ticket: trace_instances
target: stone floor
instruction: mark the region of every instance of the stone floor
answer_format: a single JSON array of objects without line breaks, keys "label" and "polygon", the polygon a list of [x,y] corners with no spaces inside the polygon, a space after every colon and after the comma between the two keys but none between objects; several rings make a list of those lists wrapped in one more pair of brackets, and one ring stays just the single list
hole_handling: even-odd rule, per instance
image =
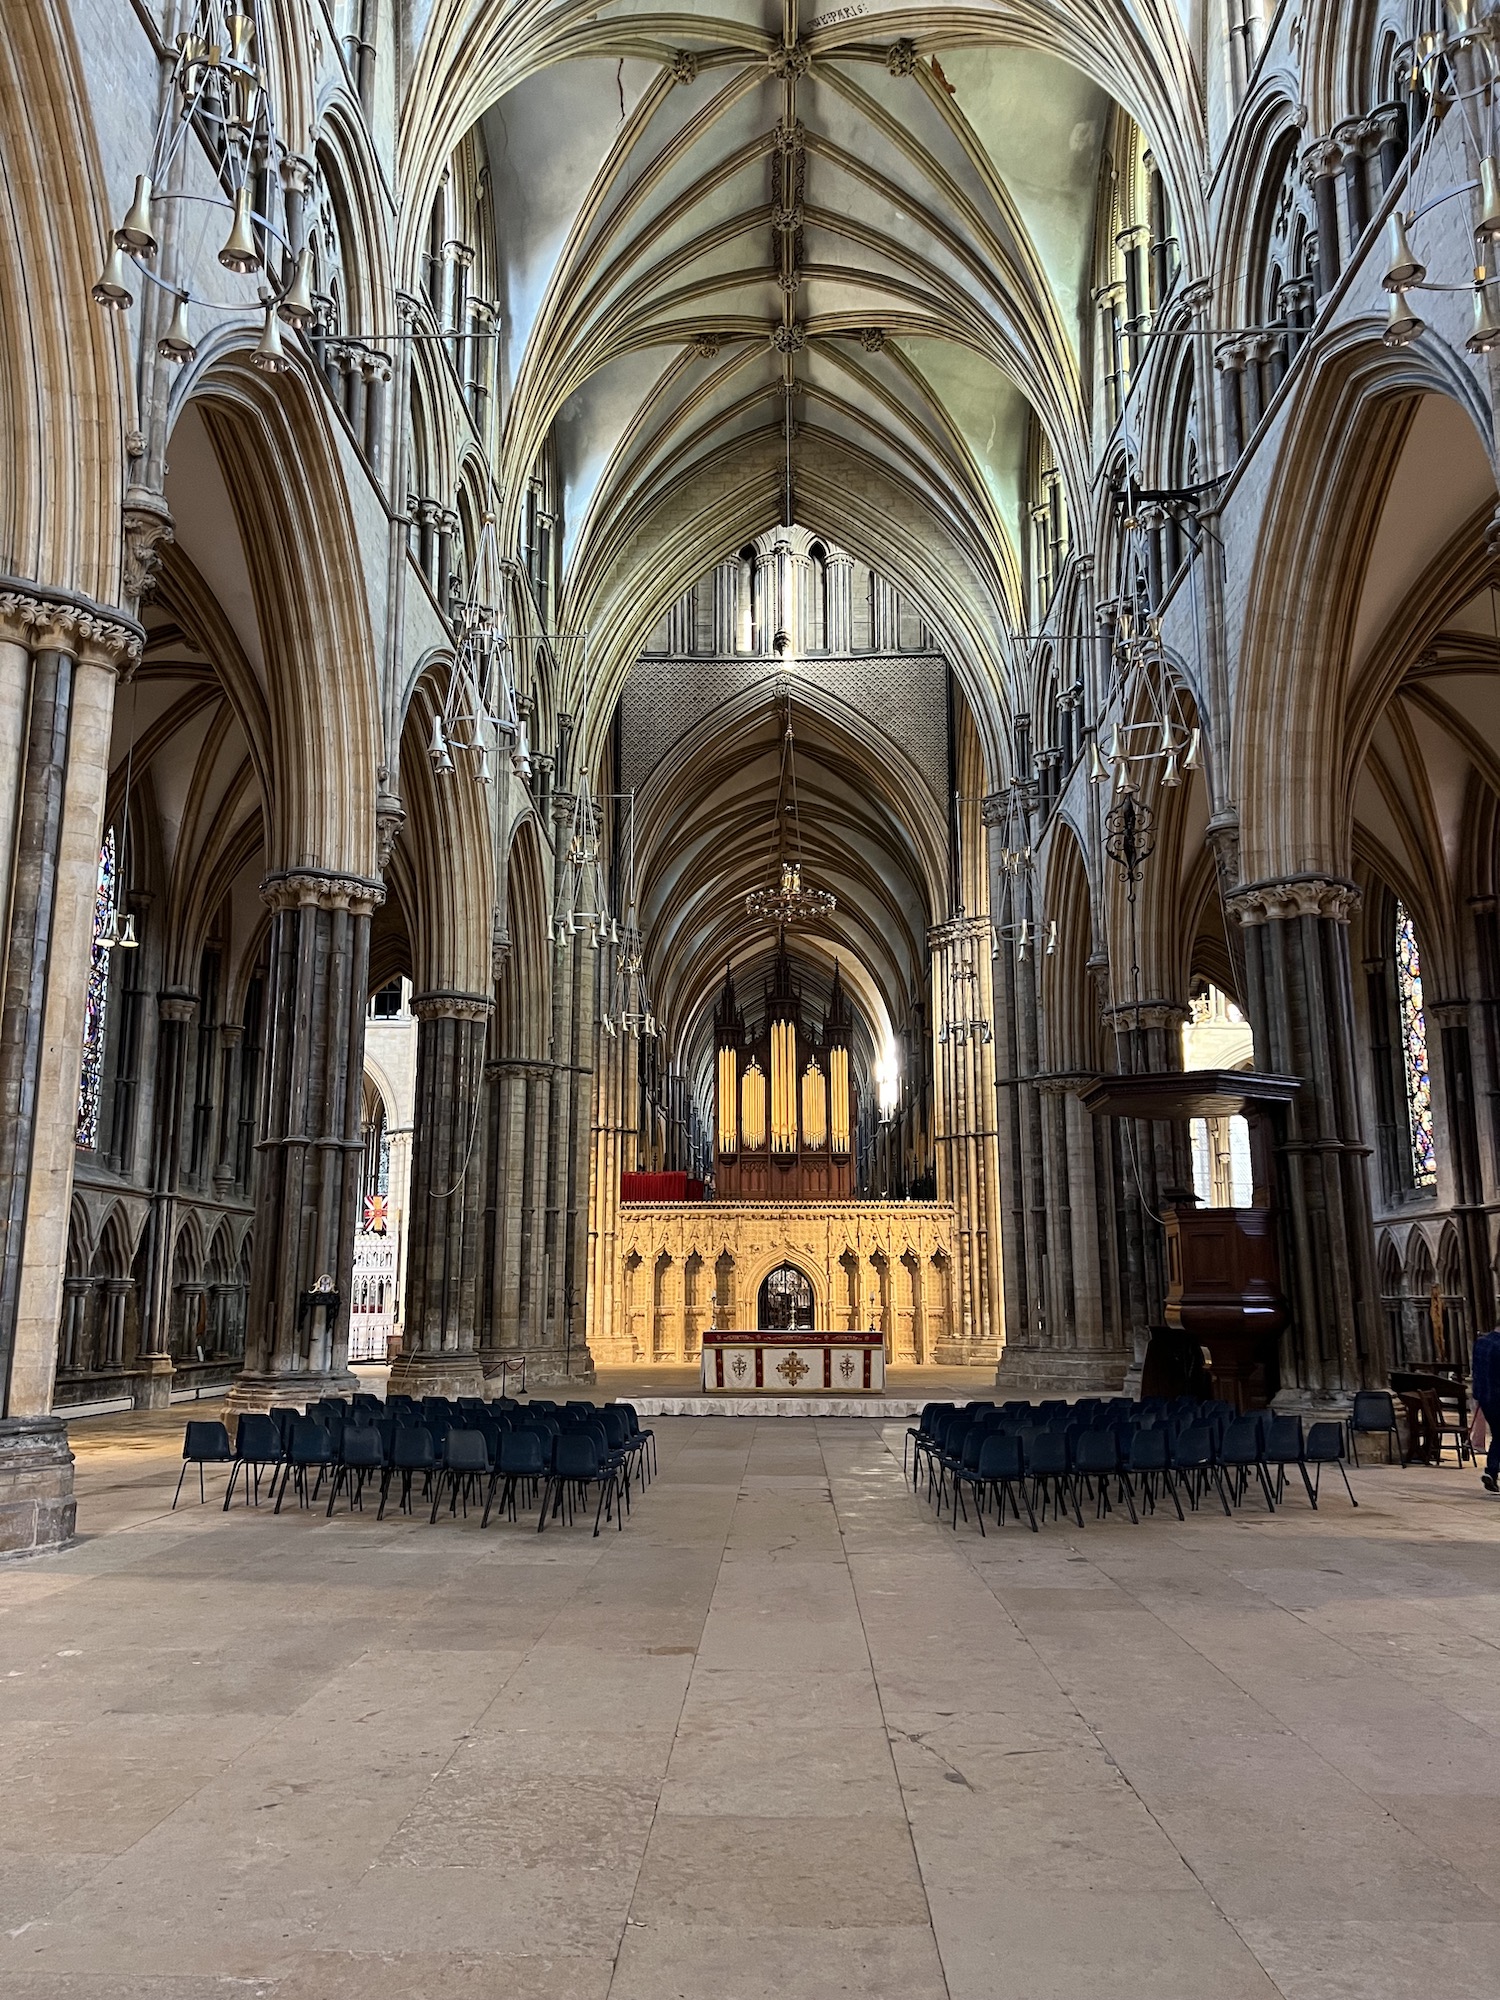
[{"label": "stone floor", "polygon": [[0,1993],[7,2000],[191,2000],[228,1994],[298,2000],[928,2000],[1336,2000],[1489,2000],[1500,1984],[1500,1514],[1470,1473],[1369,1468],[1315,1516],[1298,1500],[1279,1512],[993,1533],[940,1529],[901,1478],[901,1426],[707,1420],[659,1423],[661,1472],[623,1536],[407,1520],[168,1507],[182,1414],[75,1423],[83,1541],[63,1555],[0,1567]]}]

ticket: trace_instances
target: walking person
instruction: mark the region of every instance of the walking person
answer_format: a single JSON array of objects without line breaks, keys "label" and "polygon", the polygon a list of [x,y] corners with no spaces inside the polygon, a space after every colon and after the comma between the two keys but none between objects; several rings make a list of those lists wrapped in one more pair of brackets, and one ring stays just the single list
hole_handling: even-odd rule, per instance
[{"label": "walking person", "polygon": [[1483,1413],[1488,1431],[1488,1447],[1482,1483],[1491,1492],[1500,1491],[1500,1330],[1490,1330],[1479,1336],[1474,1343],[1471,1364],[1471,1384],[1474,1401]]}]

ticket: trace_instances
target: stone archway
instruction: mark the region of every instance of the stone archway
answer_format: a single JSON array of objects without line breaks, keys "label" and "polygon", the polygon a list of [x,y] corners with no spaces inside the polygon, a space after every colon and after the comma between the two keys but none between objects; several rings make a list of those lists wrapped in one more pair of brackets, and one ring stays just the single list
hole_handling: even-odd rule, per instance
[{"label": "stone archway", "polygon": [[813,1329],[816,1318],[816,1297],[812,1280],[796,1265],[786,1261],[769,1272],[759,1287],[757,1298],[757,1327],[762,1330]]}]

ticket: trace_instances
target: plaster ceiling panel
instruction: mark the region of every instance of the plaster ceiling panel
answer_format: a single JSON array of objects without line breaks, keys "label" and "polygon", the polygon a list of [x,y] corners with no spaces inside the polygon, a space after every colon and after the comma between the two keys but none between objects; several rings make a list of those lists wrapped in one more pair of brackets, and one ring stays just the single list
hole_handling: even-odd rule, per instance
[{"label": "plaster ceiling panel", "polygon": [[1473,764],[1465,745],[1438,721],[1406,701],[1401,703],[1401,711],[1417,744],[1427,794],[1438,821],[1438,830],[1450,871],[1456,871],[1463,835]]},{"label": "plaster ceiling panel", "polygon": [[1046,53],[1014,48],[974,47],[944,50],[941,64],[954,92],[953,102],[970,124],[1014,202],[1068,326],[1075,350],[1089,291],[1094,207],[1103,137],[1112,107],[1110,98],[1076,68]]},{"label": "plaster ceiling panel", "polygon": [[1021,545],[1019,527],[1030,410],[1019,388],[1003,371],[970,350],[937,340],[902,338],[901,347],[959,431],[1017,548]]},{"label": "plaster ceiling panel", "polygon": [[1367,763],[1362,770],[1356,790],[1355,811],[1356,826],[1369,834],[1400,868],[1410,872],[1413,865],[1404,830],[1394,815],[1370,767]]},{"label": "plaster ceiling panel", "polygon": [[1497,491],[1487,456],[1467,413],[1447,397],[1425,396],[1411,422],[1401,456],[1387,488],[1385,501],[1366,564],[1350,653],[1356,679],[1403,604],[1442,550],[1481,507],[1492,509]]},{"label": "plaster ceiling panel", "polygon": [[660,383],[673,355],[669,349],[652,348],[624,355],[596,373],[563,407],[557,418],[556,435],[564,495],[565,539],[563,557],[566,568],[598,483],[614,451],[640,409]]},{"label": "plaster ceiling panel", "polygon": [[198,710],[152,759],[149,766],[151,782],[159,810],[160,836],[164,855],[170,864],[177,851],[188,798],[195,781],[197,761],[209,726],[214,717],[217,703]]},{"label": "plaster ceiling panel", "polygon": [[1472,633],[1500,645],[1500,593],[1492,587],[1478,592],[1444,619],[1444,630]]},{"label": "plaster ceiling panel", "polygon": [[239,528],[214,448],[197,408],[191,402],[179,415],[171,433],[165,497],[174,522],[174,538],[212,592],[265,690],[267,679],[253,591]]},{"label": "plaster ceiling panel", "polygon": [[[583,59],[546,68],[494,104],[481,121],[491,177],[506,292],[504,303],[512,375],[517,369],[547,286],[579,211],[608,155],[619,128],[621,90],[628,111],[660,73],[653,63]],[[559,133],[568,134],[568,144],[558,144]]]},{"label": "plaster ceiling panel", "polygon": [[1468,729],[1476,741],[1487,749],[1493,758],[1500,760],[1500,677],[1491,672],[1441,672],[1420,675],[1417,685],[1454,714],[1458,726]]}]

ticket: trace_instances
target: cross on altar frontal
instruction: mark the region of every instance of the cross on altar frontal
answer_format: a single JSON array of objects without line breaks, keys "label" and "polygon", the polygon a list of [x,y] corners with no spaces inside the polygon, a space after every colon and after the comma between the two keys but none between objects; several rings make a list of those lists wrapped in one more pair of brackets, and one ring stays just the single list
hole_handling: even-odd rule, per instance
[{"label": "cross on altar frontal", "polygon": [[884,1391],[884,1334],[874,1328],[842,1331],[788,1330],[705,1330],[702,1348],[702,1386],[705,1392],[728,1395],[865,1395]]}]

